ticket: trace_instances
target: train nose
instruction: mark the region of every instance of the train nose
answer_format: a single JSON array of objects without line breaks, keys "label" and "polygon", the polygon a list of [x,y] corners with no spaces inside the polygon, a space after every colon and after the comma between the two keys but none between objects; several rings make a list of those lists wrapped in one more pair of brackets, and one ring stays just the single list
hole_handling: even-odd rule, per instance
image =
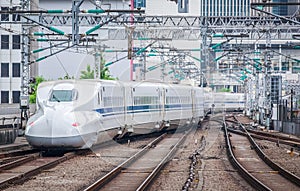
[{"label": "train nose", "polygon": [[75,119],[74,115],[70,115],[66,108],[63,107],[59,108],[52,108],[45,110],[44,114],[39,117],[34,118],[28,122],[28,126],[26,129],[25,135],[27,140],[33,147],[44,148],[79,148],[83,146],[85,142],[78,129],[79,124]]}]

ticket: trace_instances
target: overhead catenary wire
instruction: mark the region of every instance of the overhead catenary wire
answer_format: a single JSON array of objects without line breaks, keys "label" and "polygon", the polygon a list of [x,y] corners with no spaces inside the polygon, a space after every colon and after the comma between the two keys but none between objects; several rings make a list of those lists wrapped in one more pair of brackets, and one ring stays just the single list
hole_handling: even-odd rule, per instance
[{"label": "overhead catenary wire", "polygon": [[65,50],[66,50],[75,46],[74,44],[71,45],[66,47],[62,49],[50,54],[39,58],[35,60],[30,62],[29,65],[33,64],[34,63],[39,62],[47,58],[59,53],[64,51]]},{"label": "overhead catenary wire", "polygon": [[57,55],[56,53],[55,56],[58,61],[60,65],[63,69],[67,76],[70,76],[63,64]]}]

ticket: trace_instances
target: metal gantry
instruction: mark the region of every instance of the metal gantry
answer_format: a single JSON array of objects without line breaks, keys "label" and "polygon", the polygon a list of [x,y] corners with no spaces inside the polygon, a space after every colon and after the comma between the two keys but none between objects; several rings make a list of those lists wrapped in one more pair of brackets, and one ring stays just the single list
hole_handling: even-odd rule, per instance
[{"label": "metal gantry", "polygon": [[264,103],[265,115],[265,120],[266,120],[265,124],[269,129],[271,120],[272,115],[271,96],[271,64],[272,66],[271,59],[271,50],[270,52],[271,44],[271,36],[269,31],[267,31],[266,36],[266,44],[267,50],[266,48],[264,63],[265,67],[264,80],[264,95],[265,99]]},{"label": "metal gantry", "polygon": [[[187,17],[179,16],[143,16],[135,15],[134,20],[135,30],[133,36],[134,40],[141,37],[156,38],[167,38],[189,40],[198,40],[202,39],[201,33],[202,28],[207,25],[207,33],[213,34],[216,33],[222,33],[226,34],[230,33],[241,34],[249,34],[250,39],[257,39],[264,35],[264,28],[272,28],[271,33],[273,39],[292,39],[292,34],[299,33],[300,31],[299,27],[290,21],[285,21],[272,16],[256,17],[199,17],[185,16]],[[122,25],[130,22],[131,17],[127,14],[119,17],[102,28],[102,30],[106,30],[108,35],[108,39],[113,40],[127,39],[126,31]],[[72,24],[72,20],[69,15],[48,15],[44,14],[36,18],[41,22],[49,25],[60,26],[67,26]],[[113,15],[103,15],[99,16],[85,15],[80,15],[78,22],[80,26],[89,26],[104,22],[113,17]],[[148,25],[147,30],[145,30],[145,25]]]},{"label": "metal gantry", "polygon": [[[300,22],[300,18],[296,17],[290,18],[290,20],[284,20],[274,16],[268,16],[228,17],[211,17],[189,16],[151,16],[135,14],[133,22],[135,27],[133,38],[136,39],[143,37],[154,38],[167,38],[189,40],[201,40],[202,28],[207,25],[208,29],[206,33],[211,34],[219,33],[228,34],[248,34],[250,39],[256,39],[261,38],[264,36],[266,29],[270,29],[271,38],[276,39],[283,39],[288,40],[292,39],[292,34],[300,34],[300,28],[293,21]],[[127,34],[124,25],[131,23],[131,14],[119,12],[110,14],[103,13],[98,15],[87,13],[78,13],[78,9],[76,9],[78,14],[74,21],[72,14],[68,13],[63,13],[59,14],[55,13],[45,13],[39,14],[29,13],[25,15],[35,22],[50,26],[74,26],[74,30],[75,34],[78,26],[85,27],[96,25],[110,21],[105,25],[101,26],[101,30],[106,32],[108,35],[107,40],[116,40],[127,39]],[[2,21],[0,23],[12,23]],[[119,17],[115,18],[117,14]]]}]

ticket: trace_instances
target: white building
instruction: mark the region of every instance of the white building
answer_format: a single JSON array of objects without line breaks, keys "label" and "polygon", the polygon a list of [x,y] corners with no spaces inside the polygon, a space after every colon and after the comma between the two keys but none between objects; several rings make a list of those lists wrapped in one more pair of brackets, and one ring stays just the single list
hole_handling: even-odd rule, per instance
[{"label": "white building", "polygon": [[[20,74],[21,70],[21,35],[20,37],[21,31],[21,25],[13,24],[5,24],[1,23],[0,30],[0,41],[1,39],[0,48],[0,92],[1,90],[0,99],[0,104],[7,103],[19,103],[20,90],[21,82]],[[0,1],[0,6],[1,10],[14,10],[19,4],[19,0],[11,0],[9,1]],[[20,18],[15,15],[1,14],[0,16],[1,22],[6,21],[18,21]]]},{"label": "white building", "polygon": [[252,0],[200,0],[201,4],[200,10],[201,14],[201,16],[249,16],[250,14],[250,1]]}]

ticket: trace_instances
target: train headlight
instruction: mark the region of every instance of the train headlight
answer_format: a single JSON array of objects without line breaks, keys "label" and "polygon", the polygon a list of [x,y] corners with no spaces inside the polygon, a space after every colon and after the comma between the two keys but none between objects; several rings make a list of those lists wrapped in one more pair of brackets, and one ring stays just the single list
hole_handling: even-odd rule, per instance
[{"label": "train headlight", "polygon": [[72,123],[73,128],[74,127],[77,127],[81,125],[77,122],[76,122]]}]

